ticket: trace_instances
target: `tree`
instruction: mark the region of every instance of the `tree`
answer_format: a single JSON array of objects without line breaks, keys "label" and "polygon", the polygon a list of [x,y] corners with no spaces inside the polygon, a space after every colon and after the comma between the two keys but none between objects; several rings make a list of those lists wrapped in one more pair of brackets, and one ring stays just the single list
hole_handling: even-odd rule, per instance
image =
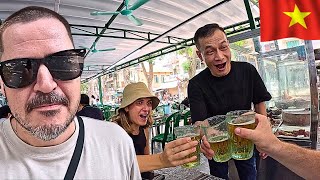
[{"label": "tree", "polygon": [[117,90],[119,87],[118,83],[119,85],[118,80],[118,72],[114,72],[113,77],[113,82],[115,91],[117,91]]},{"label": "tree", "polygon": [[124,80],[124,84],[125,86],[131,83],[130,76],[130,67],[126,67],[128,68],[123,69]]},{"label": "tree", "polygon": [[143,61],[141,64],[141,66],[145,77],[147,81],[147,85],[150,92],[154,91],[153,90],[152,83],[153,85],[153,78],[154,74],[153,71],[154,59],[151,59],[147,61],[149,65],[149,71],[148,73],[146,69]]},{"label": "tree", "polygon": [[179,80],[179,85],[182,90],[183,94],[187,94],[187,87],[189,80],[190,79],[194,77],[196,73],[197,62],[199,61],[197,56],[195,47],[194,46],[192,47],[187,47],[178,51],[177,50],[177,54],[184,56],[187,59],[182,63],[182,67],[184,71],[188,73],[188,79],[183,79]]},{"label": "tree", "polygon": [[188,72],[189,79],[190,79],[195,76],[196,71],[196,67],[198,59],[196,54],[195,49],[194,47],[187,47],[178,51],[177,52],[178,54],[183,56],[186,57],[186,62],[185,60],[182,64],[182,68],[183,66],[184,71]]}]

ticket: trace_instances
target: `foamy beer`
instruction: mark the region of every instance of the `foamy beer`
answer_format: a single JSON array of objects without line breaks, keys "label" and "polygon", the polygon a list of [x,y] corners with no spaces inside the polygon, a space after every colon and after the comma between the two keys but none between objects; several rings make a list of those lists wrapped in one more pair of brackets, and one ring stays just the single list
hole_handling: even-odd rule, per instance
[{"label": "foamy beer", "polygon": [[189,168],[197,166],[200,164],[200,138],[201,140],[200,133],[200,128],[199,126],[189,125],[184,125],[186,126],[182,126],[176,127],[174,129],[174,133],[176,137],[176,138],[191,137],[192,142],[193,141],[196,140],[198,141],[198,145],[196,147],[196,151],[186,156],[186,158],[190,158],[194,156],[198,157],[197,158],[195,161],[187,163],[181,166],[184,167]]},{"label": "foamy beer", "polygon": [[255,120],[255,112],[247,110],[241,110],[239,111],[232,111],[227,113],[228,130],[230,138],[231,150],[231,155],[233,159],[240,160],[246,160],[251,158],[253,154],[254,145],[253,142],[247,139],[237,136],[234,132],[234,130],[238,127],[250,129],[255,129],[256,125]]},{"label": "foamy beer", "polygon": [[208,123],[208,125],[204,125],[203,127],[204,133],[207,139],[210,144],[211,149],[214,151],[214,158],[213,156],[214,161],[219,162],[225,162],[231,159],[231,150],[228,131],[226,117],[225,115],[216,115],[218,116],[214,116],[207,119]]}]

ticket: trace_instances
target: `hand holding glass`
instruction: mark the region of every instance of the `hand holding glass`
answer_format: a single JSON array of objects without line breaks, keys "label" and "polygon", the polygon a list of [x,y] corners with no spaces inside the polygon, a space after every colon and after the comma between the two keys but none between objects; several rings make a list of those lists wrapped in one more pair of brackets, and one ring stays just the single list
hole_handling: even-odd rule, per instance
[{"label": "hand holding glass", "polygon": [[255,112],[248,110],[241,110],[237,111],[232,111],[227,113],[228,130],[231,142],[231,146],[232,158],[238,160],[246,160],[251,158],[253,154],[254,145],[253,142],[247,139],[237,136],[234,132],[234,130],[238,127],[250,129],[255,129],[256,125],[255,120]]},{"label": "hand holding glass", "polygon": [[198,157],[197,158],[195,161],[187,163],[181,166],[184,167],[189,168],[197,166],[200,164],[200,128],[199,126],[191,125],[186,125],[184,126],[179,126],[174,128],[174,132],[176,137],[179,138],[187,137],[191,137],[192,142],[193,141],[197,140],[199,142],[197,146],[196,147],[196,151],[186,156],[186,158],[190,158],[194,156]]},{"label": "hand holding glass", "polygon": [[227,125],[226,116],[224,115],[217,115],[219,116],[214,116],[207,119],[208,123],[208,125],[204,125],[203,128],[205,135],[207,139],[210,144],[211,149],[214,151],[214,155],[213,159],[217,162],[225,162],[231,159],[231,150]]}]

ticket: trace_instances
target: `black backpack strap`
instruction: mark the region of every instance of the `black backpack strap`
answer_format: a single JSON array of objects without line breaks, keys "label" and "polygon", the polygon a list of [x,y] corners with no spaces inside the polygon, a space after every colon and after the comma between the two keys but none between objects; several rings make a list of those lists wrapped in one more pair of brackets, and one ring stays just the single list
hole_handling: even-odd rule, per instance
[{"label": "black backpack strap", "polygon": [[72,156],[71,160],[64,178],[64,180],[70,180],[74,179],[75,174],[80,160],[83,148],[84,141],[84,137],[85,133],[83,121],[81,117],[79,116],[77,116],[78,121],[79,125],[79,132],[75,149]]}]

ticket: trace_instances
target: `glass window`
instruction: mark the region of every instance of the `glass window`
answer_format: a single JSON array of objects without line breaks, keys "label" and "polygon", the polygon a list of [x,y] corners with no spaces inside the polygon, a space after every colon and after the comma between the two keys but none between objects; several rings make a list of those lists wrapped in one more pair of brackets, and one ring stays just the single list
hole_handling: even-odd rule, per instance
[{"label": "glass window", "polygon": [[159,80],[157,75],[154,75],[154,79],[155,83],[159,83]]}]

